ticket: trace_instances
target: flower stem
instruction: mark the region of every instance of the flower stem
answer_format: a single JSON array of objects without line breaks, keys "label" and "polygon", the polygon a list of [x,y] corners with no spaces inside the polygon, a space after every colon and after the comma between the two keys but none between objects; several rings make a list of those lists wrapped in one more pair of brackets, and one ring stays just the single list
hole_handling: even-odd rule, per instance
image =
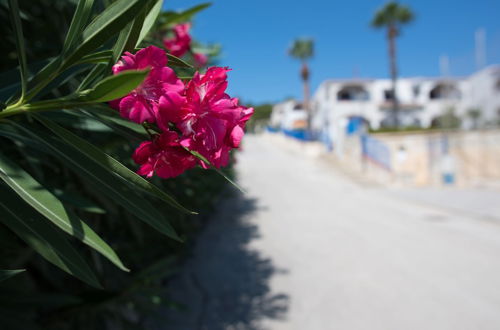
[{"label": "flower stem", "polygon": [[92,102],[70,102],[65,102],[50,100],[29,104],[14,104],[7,107],[0,113],[0,118],[5,118],[16,115],[24,113],[33,112],[47,111],[52,110],[66,109],[88,105],[93,104]]}]

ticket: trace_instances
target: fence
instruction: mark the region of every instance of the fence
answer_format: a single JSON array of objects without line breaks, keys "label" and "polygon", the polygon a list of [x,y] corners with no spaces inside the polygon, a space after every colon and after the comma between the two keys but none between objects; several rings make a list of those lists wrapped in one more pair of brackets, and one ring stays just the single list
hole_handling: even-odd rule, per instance
[{"label": "fence", "polygon": [[364,134],[360,136],[362,155],[362,157],[373,162],[383,168],[389,171],[391,170],[391,153],[389,147],[383,142],[369,135]]}]

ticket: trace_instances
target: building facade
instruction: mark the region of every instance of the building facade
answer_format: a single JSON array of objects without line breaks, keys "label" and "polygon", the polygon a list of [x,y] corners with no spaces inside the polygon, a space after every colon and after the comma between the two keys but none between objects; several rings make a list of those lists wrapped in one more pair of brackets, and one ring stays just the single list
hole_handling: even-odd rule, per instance
[{"label": "building facade", "polygon": [[[401,126],[421,127],[426,128],[439,125],[440,118],[456,117],[464,129],[497,125],[500,121],[500,65],[488,67],[468,77],[462,78],[431,78],[419,77],[398,79],[396,88],[399,104],[398,121]],[[373,130],[394,124],[393,97],[391,91],[391,81],[387,79],[355,79],[336,79],[324,81],[317,89],[312,99],[312,129],[318,134],[338,135],[335,131],[345,129],[353,119],[360,120]],[[271,126],[287,129],[302,129],[306,120],[306,113],[297,101],[289,100],[275,105],[271,121]]]},{"label": "building facade", "polygon": [[[481,124],[481,126],[497,124],[500,118],[500,66],[490,66],[466,78],[427,78],[423,77],[403,78],[398,80],[396,89],[399,103],[398,120],[401,126],[424,127],[437,126],[437,122],[443,117],[456,117],[463,128],[469,128],[475,125]],[[336,79],[326,81],[321,84],[314,95],[312,104],[313,110],[312,126],[315,131],[335,130],[336,126],[346,126],[352,118],[362,119],[370,128],[377,129],[394,124],[393,97],[391,90],[391,81],[387,79]]]}]

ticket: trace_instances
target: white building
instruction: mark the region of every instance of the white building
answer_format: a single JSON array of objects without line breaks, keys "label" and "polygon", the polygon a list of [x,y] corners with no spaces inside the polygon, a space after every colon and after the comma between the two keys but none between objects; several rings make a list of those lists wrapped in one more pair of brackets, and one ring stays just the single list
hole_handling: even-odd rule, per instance
[{"label": "white building", "polygon": [[[397,85],[397,96],[400,104],[399,121],[403,126],[413,126],[428,127],[432,126],[434,120],[449,111],[453,111],[456,116],[460,117],[465,128],[470,127],[472,119],[470,113],[473,108],[481,113],[479,119],[482,124],[495,123],[500,119],[500,65],[488,67],[466,78],[426,78],[420,77],[399,79]],[[313,98],[313,128],[320,131],[332,123],[340,122],[356,117],[362,118],[374,129],[389,125],[394,121],[392,109],[391,80],[387,79],[339,79],[325,81],[320,85]]]},{"label": "white building", "polygon": [[[362,118],[373,129],[393,125],[395,120],[393,111],[391,85],[391,81],[387,79],[342,79],[338,80],[329,80],[322,83],[313,97],[313,117],[312,121],[313,129],[318,130],[324,129],[325,124],[345,121],[354,118]],[[449,79],[437,78],[402,78],[398,80],[396,91],[398,96],[399,106],[398,121],[403,126],[431,127],[432,121],[452,109],[457,115],[463,111],[464,98],[469,88],[469,80],[459,78]]]},{"label": "white building", "polygon": [[307,126],[307,115],[301,104],[294,100],[289,100],[282,102],[275,105],[271,114],[270,122],[270,126],[277,129],[284,130],[288,130],[305,129]]},{"label": "white building", "polygon": [[[397,92],[400,108],[398,119],[402,126],[431,127],[439,117],[451,111],[461,119],[463,128],[471,128],[475,120],[482,125],[497,124],[500,119],[500,65],[488,67],[466,78],[431,78],[419,77],[398,79]],[[312,104],[312,127],[315,132],[339,136],[335,131],[343,131],[353,118],[360,119],[374,129],[394,124],[394,115],[392,109],[391,81],[387,79],[355,79],[337,79],[324,81],[319,87],[313,97]],[[303,128],[307,116],[304,111],[296,101],[291,100],[275,105],[271,121],[272,126],[287,129]],[[480,112],[479,118],[472,118],[471,109]]]},{"label": "white building", "polygon": [[481,114],[478,120],[480,126],[491,126],[500,124],[500,65],[491,66],[472,75],[468,79],[468,85],[464,95],[464,106],[461,108],[466,112],[459,114],[465,117],[465,127],[468,128],[472,126],[471,119],[467,112],[470,112],[471,109],[475,109],[479,110]]}]

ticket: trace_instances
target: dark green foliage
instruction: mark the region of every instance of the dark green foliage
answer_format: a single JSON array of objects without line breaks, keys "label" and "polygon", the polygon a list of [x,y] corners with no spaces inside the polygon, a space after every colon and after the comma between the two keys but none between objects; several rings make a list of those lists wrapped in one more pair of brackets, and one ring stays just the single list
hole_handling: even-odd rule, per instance
[{"label": "dark green foliage", "polygon": [[314,52],[314,43],[312,39],[303,38],[301,39],[296,39],[289,50],[289,55],[293,57],[304,61],[305,60],[309,59],[313,56]]},{"label": "dark green foliage", "polygon": [[[0,54],[0,100],[4,104],[0,116],[0,329],[126,329],[141,328],[140,323],[160,304],[171,304],[162,285],[176,270],[189,248],[193,235],[203,223],[203,217],[189,211],[194,210],[204,213],[209,210],[227,182],[217,172],[194,169],[172,180],[145,180],[134,173],[136,166],[131,159],[131,155],[140,142],[148,138],[144,128],[121,118],[103,102],[125,95],[139,84],[147,72],[130,72],[110,77],[110,67],[124,50],[134,50],[152,27],[161,7],[160,0],[73,1],[65,0],[20,0],[19,11],[8,11],[18,5],[16,0],[0,1],[0,17],[11,24],[2,24],[3,50]],[[170,62],[179,74],[192,75],[192,68],[182,60],[171,57]],[[19,63],[26,68],[27,84],[21,84]],[[26,93],[21,92],[21,85],[26,85]]]},{"label": "dark green foliage", "polygon": [[246,106],[254,108],[254,113],[250,120],[247,123],[246,127],[249,132],[255,132],[257,129],[265,127],[268,123],[272,112],[273,104],[265,103],[266,104],[254,105],[249,104]]}]

